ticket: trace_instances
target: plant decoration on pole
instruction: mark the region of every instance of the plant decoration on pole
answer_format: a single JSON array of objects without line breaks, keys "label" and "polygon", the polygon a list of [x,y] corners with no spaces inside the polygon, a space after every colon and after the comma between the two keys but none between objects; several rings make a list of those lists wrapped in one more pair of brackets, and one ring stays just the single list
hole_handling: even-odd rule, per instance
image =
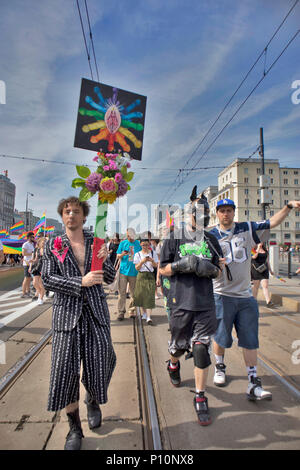
[{"label": "plant decoration on pole", "polygon": [[[142,147],[146,102],[147,97],[88,80],[82,79],[74,147],[97,151],[97,155],[92,159],[99,166],[93,173],[86,165],[76,166],[78,176],[72,180],[72,188],[81,188],[79,196],[80,201],[86,201],[98,193],[98,201],[94,237],[94,244],[92,266],[92,271],[102,269],[102,260],[97,258],[97,254],[103,243],[106,233],[106,221],[108,209],[108,204],[113,204],[117,198],[124,196],[131,188],[129,184],[135,174],[130,169],[132,159],[141,160]],[[134,107],[140,110],[133,112]],[[87,103],[91,108],[86,108]],[[134,119],[139,121],[137,124]]]},{"label": "plant decoration on pole", "polygon": [[[87,166],[76,166],[79,177],[72,180],[72,188],[81,188],[79,199],[82,201],[86,201],[98,193],[98,200],[94,238],[94,252],[98,252],[97,248],[102,246],[105,235],[105,227],[108,208],[108,204],[113,204],[117,198],[124,196],[131,188],[128,183],[132,180],[134,173],[127,170],[131,167],[129,154],[113,153],[106,153],[100,152],[92,159],[98,163],[98,169],[93,173]],[[94,265],[97,259],[92,260]],[[92,265],[92,271],[94,266]]]}]

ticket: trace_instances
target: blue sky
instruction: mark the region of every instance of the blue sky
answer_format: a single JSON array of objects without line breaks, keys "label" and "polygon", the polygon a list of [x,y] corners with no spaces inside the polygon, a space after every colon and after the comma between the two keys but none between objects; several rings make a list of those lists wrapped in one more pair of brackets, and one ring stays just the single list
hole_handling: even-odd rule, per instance
[{"label": "blue sky", "polygon": [[[295,1],[291,0],[245,0],[241,2],[237,0],[125,0],[88,0],[88,4],[100,79],[104,83],[147,96],[147,105],[142,162],[133,162],[133,168],[136,173],[126,202],[129,207],[136,203],[153,204],[161,202],[177,175],[173,169],[183,167],[223,107],[269,40]],[[81,77],[91,79],[75,0],[11,0],[0,4],[0,79],[6,83],[6,104],[0,104],[0,154],[92,164],[94,153],[73,147]],[[299,166],[300,105],[292,104],[292,82],[300,79],[300,34],[294,41],[225,131],[197,166],[225,166],[237,157],[247,157],[259,145],[259,128],[264,127],[265,158],[279,158],[282,166]],[[56,217],[57,202],[61,198],[78,192],[70,187],[76,168],[54,164],[38,163],[0,158],[0,170],[7,170],[10,178],[17,186],[16,209],[25,210],[26,190],[34,193],[29,205],[37,216],[47,209],[47,217]],[[193,166],[262,75],[264,68],[264,57],[257,65],[225,113],[191,160],[188,167]],[[294,10],[268,49],[266,57],[267,69],[299,27],[300,2]],[[188,200],[191,187],[196,183],[201,190],[210,184],[217,184],[218,169],[211,169],[191,174],[168,202],[182,204]],[[96,198],[91,200],[90,224],[94,223]],[[84,1],[79,1],[86,26]],[[158,171],[157,168],[169,168],[173,171]],[[141,166],[154,169],[150,171],[140,170]]]}]

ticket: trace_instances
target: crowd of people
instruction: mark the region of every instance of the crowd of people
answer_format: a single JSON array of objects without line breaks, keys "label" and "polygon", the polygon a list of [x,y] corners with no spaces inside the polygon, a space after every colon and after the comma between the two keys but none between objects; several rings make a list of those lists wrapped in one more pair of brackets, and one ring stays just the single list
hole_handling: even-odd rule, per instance
[{"label": "crowd of people", "polygon": [[134,229],[128,228],[124,241],[117,234],[94,255],[103,259],[103,270],[91,271],[93,251],[93,235],[83,227],[89,213],[89,205],[74,196],[61,200],[57,208],[66,229],[64,235],[46,240],[43,236],[35,243],[34,234],[30,231],[22,248],[24,275],[22,297],[30,296],[30,283],[33,277],[39,304],[42,303],[46,290],[54,292],[52,327],[53,335],[48,410],[54,412],[65,408],[70,428],[65,443],[65,450],[80,449],[83,435],[79,413],[79,383],[82,364],[82,382],[86,390],[85,402],[90,430],[98,428],[102,422],[101,404],[107,403],[107,391],[117,361],[111,338],[109,310],[103,286],[104,281],[110,288],[110,292],[118,295],[117,320],[124,321],[126,313],[132,319],[139,313],[149,326],[153,321],[152,314],[159,291],[163,294],[169,324],[170,338],[168,350],[167,370],[172,386],[181,386],[180,359],[182,355],[193,358],[195,385],[194,408],[200,425],[207,426],[212,422],[206,392],[206,387],[212,355],[215,361],[213,383],[218,387],[227,386],[225,353],[233,344],[232,331],[234,326],[245,365],[247,379],[246,398],[251,401],[272,400],[272,393],[264,389],[257,371],[257,351],[259,347],[259,314],[256,296],[261,283],[268,307],[272,305],[267,285],[270,269],[266,244],[271,229],[279,225],[292,210],[300,207],[300,201],[291,201],[268,220],[261,222],[235,222],[235,202],[229,199],[218,200],[216,210],[219,224],[209,232],[209,205],[204,194],[198,195],[194,186],[188,206],[188,219],[183,228],[171,227],[165,240],[154,240],[151,232],[145,232],[138,241]]}]

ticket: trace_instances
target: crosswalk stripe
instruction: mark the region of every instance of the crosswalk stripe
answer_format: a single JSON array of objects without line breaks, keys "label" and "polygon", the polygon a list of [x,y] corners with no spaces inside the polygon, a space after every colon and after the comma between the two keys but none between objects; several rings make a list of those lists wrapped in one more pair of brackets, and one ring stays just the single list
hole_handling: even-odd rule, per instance
[{"label": "crosswalk stripe", "polygon": [[[0,330],[6,326],[26,313],[33,309],[37,306],[37,302],[32,302],[32,298],[23,299],[19,298],[22,291],[21,287],[18,288],[1,295],[0,296]],[[1,302],[5,302],[2,304],[1,306]]]}]

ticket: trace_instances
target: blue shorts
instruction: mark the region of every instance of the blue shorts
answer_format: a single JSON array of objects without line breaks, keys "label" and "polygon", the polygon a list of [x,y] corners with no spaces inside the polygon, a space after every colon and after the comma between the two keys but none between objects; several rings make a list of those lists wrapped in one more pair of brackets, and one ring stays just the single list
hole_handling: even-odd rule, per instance
[{"label": "blue shorts", "polygon": [[216,333],[214,337],[215,342],[220,346],[224,348],[231,348],[233,340],[232,335],[232,329],[234,324],[238,339],[238,346],[250,350],[258,349],[259,345],[258,336],[258,327],[259,313],[257,301],[254,297],[242,298],[232,297],[216,294],[214,293],[216,310],[216,314],[218,325]]}]

